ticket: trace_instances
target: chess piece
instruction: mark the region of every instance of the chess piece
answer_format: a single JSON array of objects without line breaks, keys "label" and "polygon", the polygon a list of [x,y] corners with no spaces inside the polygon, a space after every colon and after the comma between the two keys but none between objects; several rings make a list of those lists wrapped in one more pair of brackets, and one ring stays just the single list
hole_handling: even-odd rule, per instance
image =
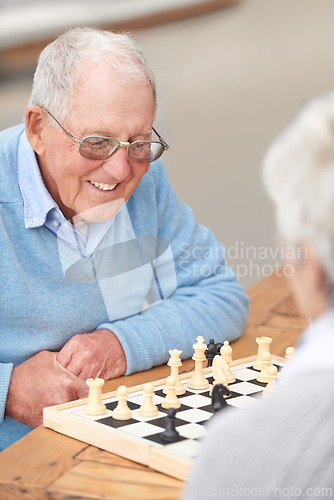
[{"label": "chess piece", "polygon": [[286,361],[289,361],[293,356],[295,352],[295,348],[293,347],[288,347],[285,352],[285,357]]},{"label": "chess piece", "polygon": [[164,399],[161,404],[161,405],[164,409],[175,408],[175,409],[180,408],[181,404],[177,397],[175,393],[175,380],[173,377],[169,376],[166,380],[166,395]]},{"label": "chess piece", "polygon": [[216,344],[217,350],[217,355],[220,355],[220,351],[223,345],[223,343],[218,343]]},{"label": "chess piece", "polygon": [[203,370],[203,364],[206,360],[206,357],[204,353],[207,347],[202,336],[196,337],[197,343],[193,344],[193,347],[195,352],[192,358],[195,362],[195,369],[192,375],[188,381],[187,387],[190,389],[200,390],[209,388],[209,383],[204,375]]},{"label": "chess piece", "polygon": [[125,386],[119,386],[117,390],[118,403],[116,407],[113,411],[112,413],[112,417],[117,420],[127,420],[132,418],[132,413],[130,409],[127,404],[127,387]]},{"label": "chess piece", "polygon": [[[179,367],[183,365],[181,361],[180,356],[182,352],[183,351],[175,349],[173,350],[169,350],[170,356],[169,360],[167,364],[167,365],[171,367],[171,373],[170,375],[174,378],[176,382],[175,391],[176,395],[180,395],[185,393],[186,389],[184,385],[180,382],[179,377]],[[163,390],[163,391],[166,395],[166,385]]]},{"label": "chess piece", "polygon": [[256,379],[259,382],[263,383],[267,383],[269,380],[269,376],[268,369],[271,363],[271,356],[270,352],[263,352],[262,357],[262,368]]},{"label": "chess piece", "polygon": [[216,384],[220,384],[226,386],[228,385],[228,381],[225,373],[224,366],[226,364],[223,359],[219,356],[215,356],[214,360],[213,361],[213,376],[214,380],[213,382],[213,386],[210,391],[210,395],[212,395],[213,389],[213,388]]},{"label": "chess piece", "polygon": [[232,348],[229,343],[230,342],[226,340],[220,350],[220,353],[225,362],[226,362],[229,364],[232,360]]},{"label": "chess piece", "polygon": [[277,368],[275,365],[272,365],[268,367],[268,375],[269,379],[267,384],[263,391],[263,395],[266,396],[272,392],[276,384]]},{"label": "chess piece", "polygon": [[140,407],[139,411],[139,415],[142,417],[153,417],[158,415],[158,410],[157,406],[153,403],[154,387],[153,383],[148,383],[144,385],[144,397],[145,397],[143,405]]},{"label": "chess piece", "polygon": [[176,411],[174,408],[170,408],[167,412],[166,425],[166,430],[160,435],[160,439],[164,442],[167,443],[171,443],[179,440],[180,435],[179,434],[177,430],[176,432],[175,425],[175,419]]},{"label": "chess piece", "polygon": [[270,345],[272,341],[272,338],[262,336],[264,337],[260,337],[256,338],[256,341],[258,345],[258,350],[257,357],[253,365],[253,368],[257,370],[261,370],[262,368],[262,354],[265,352],[270,352]]},{"label": "chess piece", "polygon": [[220,350],[220,353],[222,358],[225,362],[226,363],[226,367],[224,368],[226,377],[227,377],[228,383],[229,384],[233,384],[236,380],[236,378],[230,368],[230,364],[232,360],[232,347],[230,346],[228,341],[225,341],[223,345]]},{"label": "chess piece", "polygon": [[84,413],[88,415],[96,416],[105,414],[107,410],[105,406],[102,401],[102,387],[104,384],[104,380],[100,378],[90,378],[85,381],[89,388],[88,402],[85,408]]},{"label": "chess piece", "polygon": [[212,390],[212,408],[214,412],[215,413],[228,406],[225,398],[229,396],[231,393],[228,388],[227,388],[222,384],[215,384]]},{"label": "chess piece", "polygon": [[217,347],[214,341],[214,339],[210,339],[209,343],[205,352],[206,357],[208,361],[207,366],[207,367],[211,367],[215,356],[217,353]]}]

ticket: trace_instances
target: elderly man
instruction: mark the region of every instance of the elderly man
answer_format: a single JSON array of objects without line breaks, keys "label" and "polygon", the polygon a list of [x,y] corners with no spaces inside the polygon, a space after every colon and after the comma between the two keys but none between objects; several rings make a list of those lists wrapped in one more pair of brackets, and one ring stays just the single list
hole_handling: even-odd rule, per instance
[{"label": "elderly man", "polygon": [[36,70],[31,98],[25,117],[25,125],[11,128],[0,133],[0,245],[2,257],[0,311],[0,450],[42,422],[42,407],[78,398],[87,392],[85,379],[96,376],[108,379],[148,368],[167,361],[170,349],[181,349],[185,358],[191,356],[193,343],[198,334],[221,341],[226,338],[233,340],[240,334],[247,315],[248,299],[232,273],[224,263],[224,250],[215,240],[210,231],[196,224],[190,209],[181,203],[172,189],[160,158],[168,146],[153,126],[156,104],[156,95],[154,78],[143,56],[129,36],[85,28],[65,33],[43,50]]},{"label": "elderly man", "polygon": [[293,276],[289,278],[293,293],[301,312],[310,319],[310,326],[304,331],[293,358],[285,368],[283,376],[272,395],[246,411],[229,411],[214,419],[185,497],[190,500],[231,497],[238,498],[322,498],[332,496],[334,491],[334,435],[331,417],[334,409],[334,394],[332,390],[334,382],[334,313],[333,308],[334,250],[334,95],[330,94],[312,102],[299,115],[283,135],[274,143],[265,160],[264,175],[267,188],[275,204],[279,228],[291,255],[294,248],[296,259],[287,261],[294,267]]}]

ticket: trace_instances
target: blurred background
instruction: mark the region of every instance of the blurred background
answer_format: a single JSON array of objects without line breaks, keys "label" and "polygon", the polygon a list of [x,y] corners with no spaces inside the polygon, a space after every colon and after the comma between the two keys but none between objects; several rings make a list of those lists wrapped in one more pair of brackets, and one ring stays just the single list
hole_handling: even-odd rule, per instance
[{"label": "blurred background", "polygon": [[280,264],[283,248],[276,236],[273,209],[263,190],[261,179],[261,163],[268,145],[287,124],[297,109],[309,98],[332,90],[334,81],[333,49],[334,45],[334,0],[180,0],[70,0],[64,1],[0,0],[0,130],[22,121],[24,110],[30,94],[32,76],[40,50],[58,34],[70,27],[86,25],[133,32],[157,78],[159,103],[156,128],[171,146],[164,159],[171,180],[179,197],[193,209],[197,221],[213,230],[218,240],[226,246],[228,263],[237,273],[242,283],[247,287],[270,273]]}]

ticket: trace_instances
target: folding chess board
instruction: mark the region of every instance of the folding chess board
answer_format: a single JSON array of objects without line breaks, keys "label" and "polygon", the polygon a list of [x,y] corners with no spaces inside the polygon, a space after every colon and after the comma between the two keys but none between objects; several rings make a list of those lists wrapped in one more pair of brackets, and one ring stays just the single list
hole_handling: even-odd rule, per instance
[{"label": "folding chess board", "polygon": [[[107,413],[102,416],[89,416],[84,413],[87,399],[80,400],[51,407],[44,409],[44,426],[66,435],[148,466],[154,469],[182,480],[186,479],[193,462],[200,450],[201,440],[207,433],[207,423],[213,415],[210,392],[213,381],[212,368],[205,368],[204,373],[210,384],[209,390],[192,390],[187,388],[185,394],[178,396],[182,406],[177,410],[175,426],[180,436],[176,442],[165,444],[160,437],[166,426],[167,411],[160,406],[165,396],[163,390],[165,379],[154,382],[155,392],[153,400],[159,411],[157,416],[146,418],[139,416],[139,408],[144,403],[143,385],[128,388],[128,405],[132,412],[132,418],[128,420],[114,420],[111,413],[117,404],[116,391],[103,395],[103,402],[107,408]],[[231,362],[231,368],[236,377],[236,382],[229,385],[231,396],[225,401],[238,412],[254,403],[261,397],[265,384],[256,381],[258,372],[252,368],[255,356]],[[272,360],[279,370],[284,364],[284,359],[272,355]],[[181,382],[186,386],[191,373],[179,375]],[[232,411],[232,408],[227,407],[221,411]]]}]

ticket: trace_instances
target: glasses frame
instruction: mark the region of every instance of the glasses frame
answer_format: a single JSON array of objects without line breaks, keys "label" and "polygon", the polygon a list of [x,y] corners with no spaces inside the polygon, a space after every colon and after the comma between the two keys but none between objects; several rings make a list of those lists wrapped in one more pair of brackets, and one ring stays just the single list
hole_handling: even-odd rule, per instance
[{"label": "glasses frame", "polygon": [[[66,130],[58,120],[54,117],[52,113],[47,110],[48,109],[43,108],[44,111],[50,115],[53,119],[61,128],[70,139],[74,142],[79,145],[79,154],[83,157],[87,159],[91,159],[97,161],[101,161],[102,159],[94,158],[87,158],[86,156],[82,155],[80,151],[82,143],[89,138],[97,138],[117,141],[118,145],[114,147],[111,153],[110,152],[107,158],[102,158],[106,160],[111,156],[121,147],[127,147],[127,154],[129,158],[129,150],[130,146],[139,142],[152,143],[159,143],[163,146],[164,150],[161,154],[155,161],[161,157],[163,153],[169,149],[169,145],[166,142],[155,129],[152,125],[152,130],[158,137],[159,141],[145,141],[145,140],[129,142],[119,141],[118,139],[110,137],[98,136],[91,135],[80,139],[75,138],[71,133]],[[135,160],[131,160],[132,161],[136,162]]]}]

